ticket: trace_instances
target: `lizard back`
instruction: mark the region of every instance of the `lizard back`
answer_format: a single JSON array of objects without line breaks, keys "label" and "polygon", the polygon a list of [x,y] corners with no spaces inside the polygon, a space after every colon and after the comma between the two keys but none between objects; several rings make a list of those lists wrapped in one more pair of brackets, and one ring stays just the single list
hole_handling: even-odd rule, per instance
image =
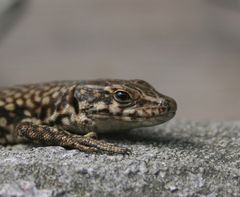
[{"label": "lizard back", "polygon": [[14,129],[18,123],[25,119],[29,119],[44,120],[48,118],[54,112],[55,108],[55,104],[61,97],[75,82],[71,81],[63,81],[59,82],[54,82],[37,84],[23,85],[16,86],[12,87],[0,88],[0,140],[0,144],[11,143],[16,143],[11,136],[15,135],[14,133]]}]

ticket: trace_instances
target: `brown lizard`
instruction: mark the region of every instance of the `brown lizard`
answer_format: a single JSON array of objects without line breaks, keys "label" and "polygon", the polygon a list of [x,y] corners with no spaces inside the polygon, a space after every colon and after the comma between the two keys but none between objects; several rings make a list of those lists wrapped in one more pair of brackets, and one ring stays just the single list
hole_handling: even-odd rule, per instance
[{"label": "brown lizard", "polygon": [[129,130],[134,128],[151,126],[163,123],[174,117],[177,107],[175,100],[169,97],[159,93],[149,84],[142,80],[90,80],[88,81],[64,81],[16,86],[7,88],[0,89],[0,144],[4,145],[28,142],[37,142],[41,144],[52,145],[57,145],[86,152],[97,152],[120,153],[124,154],[129,152],[128,148],[121,147],[102,141],[96,139],[97,133],[112,132],[119,130]]}]

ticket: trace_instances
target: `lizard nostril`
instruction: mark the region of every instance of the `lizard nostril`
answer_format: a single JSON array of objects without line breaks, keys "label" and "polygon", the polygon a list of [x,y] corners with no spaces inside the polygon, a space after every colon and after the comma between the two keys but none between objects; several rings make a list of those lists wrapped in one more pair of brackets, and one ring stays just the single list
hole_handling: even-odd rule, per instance
[{"label": "lizard nostril", "polygon": [[166,108],[168,112],[175,112],[177,108],[177,104],[175,100],[171,98],[164,98],[166,99],[162,99],[160,102],[160,106]]},{"label": "lizard nostril", "polygon": [[168,108],[169,106],[169,101],[166,99],[161,99],[160,102],[159,106],[160,105],[162,107]]},{"label": "lizard nostril", "polygon": [[167,108],[171,107],[170,106],[169,104],[170,104],[169,100],[165,99],[163,103],[163,106]]}]

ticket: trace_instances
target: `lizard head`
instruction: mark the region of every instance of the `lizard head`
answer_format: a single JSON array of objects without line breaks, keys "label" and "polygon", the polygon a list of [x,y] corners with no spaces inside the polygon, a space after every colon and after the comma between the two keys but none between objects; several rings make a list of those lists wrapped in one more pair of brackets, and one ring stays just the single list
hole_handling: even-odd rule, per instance
[{"label": "lizard head", "polygon": [[142,80],[97,80],[95,81],[88,81],[83,85],[79,85],[79,90],[75,91],[75,97],[79,102],[80,109],[85,103],[85,107],[79,110],[83,110],[87,117],[95,121],[95,124],[98,132],[103,132],[115,130],[133,129],[134,128],[157,125],[167,121],[174,117],[177,109],[177,105],[175,100],[158,92],[148,83]]}]

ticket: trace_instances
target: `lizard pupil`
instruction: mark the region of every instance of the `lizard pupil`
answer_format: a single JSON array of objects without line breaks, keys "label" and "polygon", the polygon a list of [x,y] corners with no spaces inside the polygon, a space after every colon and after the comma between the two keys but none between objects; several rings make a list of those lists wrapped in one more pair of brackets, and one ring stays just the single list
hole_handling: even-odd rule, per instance
[{"label": "lizard pupil", "polygon": [[123,91],[117,91],[114,96],[115,100],[119,102],[126,103],[130,102],[131,100],[131,98],[129,94]]}]

